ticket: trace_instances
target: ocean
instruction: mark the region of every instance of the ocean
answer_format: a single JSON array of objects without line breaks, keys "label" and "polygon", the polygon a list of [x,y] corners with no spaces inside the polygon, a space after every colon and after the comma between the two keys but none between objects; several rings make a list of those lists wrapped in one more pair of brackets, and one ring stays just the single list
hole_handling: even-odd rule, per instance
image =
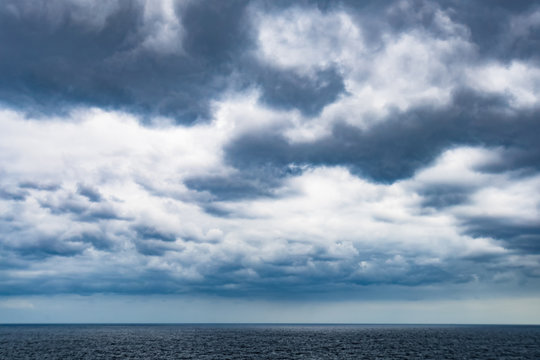
[{"label": "ocean", "polygon": [[540,326],[462,325],[318,325],[286,324],[225,324],[145,325],[0,325],[0,359],[316,359],[540,359]]}]

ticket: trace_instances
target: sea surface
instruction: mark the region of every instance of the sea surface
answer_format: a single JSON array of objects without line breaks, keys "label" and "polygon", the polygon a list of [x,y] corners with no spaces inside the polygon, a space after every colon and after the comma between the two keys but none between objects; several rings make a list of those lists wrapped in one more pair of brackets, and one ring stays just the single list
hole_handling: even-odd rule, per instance
[{"label": "sea surface", "polygon": [[0,359],[540,359],[540,326],[517,326],[427,325],[276,325],[262,324],[237,325],[206,324],[202,325],[0,325]]}]

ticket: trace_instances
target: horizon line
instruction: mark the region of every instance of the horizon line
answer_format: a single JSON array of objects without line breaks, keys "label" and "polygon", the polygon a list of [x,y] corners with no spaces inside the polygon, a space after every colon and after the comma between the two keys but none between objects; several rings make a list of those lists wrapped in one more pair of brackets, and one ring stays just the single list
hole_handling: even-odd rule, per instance
[{"label": "horizon line", "polygon": [[533,324],[523,323],[389,323],[385,322],[377,323],[365,323],[315,322],[57,322],[30,322],[2,323],[0,321],[0,326],[23,325],[111,325],[187,325],[191,325],[195,326],[200,325],[232,325],[236,326],[251,325],[270,325],[309,326],[540,326],[540,323]]}]

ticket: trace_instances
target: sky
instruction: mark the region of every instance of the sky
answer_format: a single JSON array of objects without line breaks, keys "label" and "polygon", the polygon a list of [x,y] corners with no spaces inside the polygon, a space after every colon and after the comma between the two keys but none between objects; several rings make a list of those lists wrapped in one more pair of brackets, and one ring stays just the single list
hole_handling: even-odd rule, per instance
[{"label": "sky", "polygon": [[321,1],[69,0],[3,0],[0,7],[0,322],[201,322],[540,323],[540,4],[529,1]]}]

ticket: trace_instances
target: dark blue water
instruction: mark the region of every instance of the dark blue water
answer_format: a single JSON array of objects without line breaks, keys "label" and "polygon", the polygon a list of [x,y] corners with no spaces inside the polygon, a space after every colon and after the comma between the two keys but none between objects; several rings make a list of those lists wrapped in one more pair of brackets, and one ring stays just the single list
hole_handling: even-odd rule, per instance
[{"label": "dark blue water", "polygon": [[367,325],[5,325],[0,327],[0,359],[540,359],[540,326],[481,326]]}]

